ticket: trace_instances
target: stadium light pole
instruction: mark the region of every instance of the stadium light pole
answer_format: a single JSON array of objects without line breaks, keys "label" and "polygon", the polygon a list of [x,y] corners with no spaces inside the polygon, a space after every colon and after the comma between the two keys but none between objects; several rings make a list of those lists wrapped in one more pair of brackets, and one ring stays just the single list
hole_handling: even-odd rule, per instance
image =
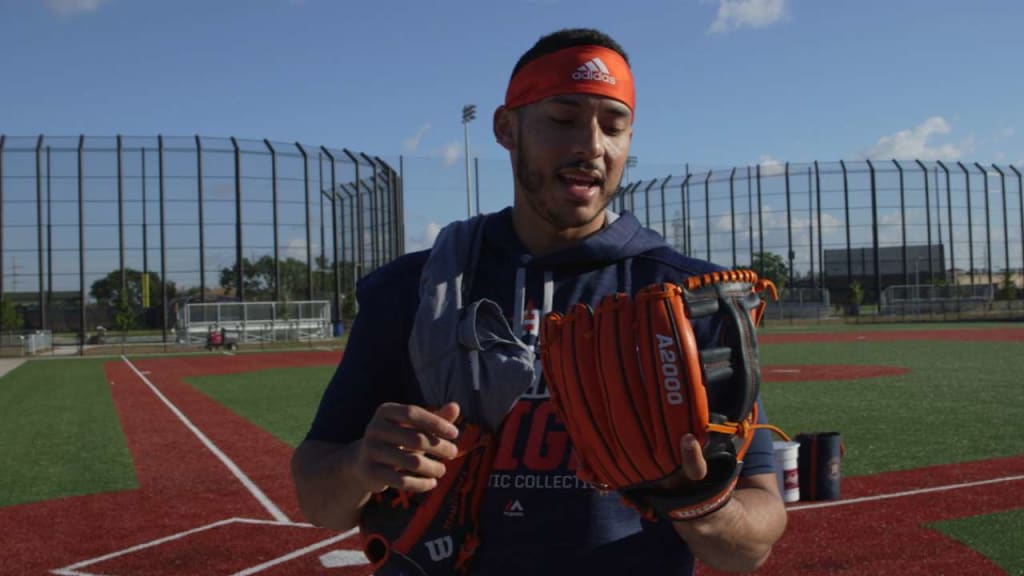
[{"label": "stadium light pole", "polygon": [[471,186],[470,163],[470,151],[468,131],[468,126],[471,121],[475,119],[476,113],[476,106],[471,104],[463,106],[462,113],[462,121],[464,125],[465,145],[466,186],[467,198],[467,217],[472,217],[472,197]]},{"label": "stadium light pole", "polygon": [[629,177],[629,169],[636,167],[637,163],[637,157],[633,155],[627,156],[627,160],[625,168],[625,173],[624,178],[627,183],[630,182]]}]

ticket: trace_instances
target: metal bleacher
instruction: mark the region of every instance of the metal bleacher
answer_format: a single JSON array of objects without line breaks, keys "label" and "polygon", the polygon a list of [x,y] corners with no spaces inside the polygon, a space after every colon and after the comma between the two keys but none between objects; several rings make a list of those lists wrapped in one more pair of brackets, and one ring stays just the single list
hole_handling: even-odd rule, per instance
[{"label": "metal bleacher", "polygon": [[204,345],[211,331],[224,330],[229,337],[236,338],[238,343],[263,343],[318,340],[330,338],[332,334],[331,306],[329,301],[293,301],[289,302],[240,302],[190,303],[179,309],[175,327],[177,343],[185,345]]}]

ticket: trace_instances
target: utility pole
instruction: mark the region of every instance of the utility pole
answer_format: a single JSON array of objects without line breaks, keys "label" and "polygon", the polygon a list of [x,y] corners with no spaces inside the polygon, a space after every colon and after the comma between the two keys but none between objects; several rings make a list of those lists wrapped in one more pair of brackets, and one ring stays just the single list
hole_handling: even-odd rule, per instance
[{"label": "utility pole", "polygon": [[475,119],[476,111],[476,106],[471,104],[463,106],[462,113],[462,121],[464,125],[465,145],[466,188],[467,198],[467,217],[472,217],[472,203],[470,159],[470,151],[468,130],[468,126],[471,121]]}]

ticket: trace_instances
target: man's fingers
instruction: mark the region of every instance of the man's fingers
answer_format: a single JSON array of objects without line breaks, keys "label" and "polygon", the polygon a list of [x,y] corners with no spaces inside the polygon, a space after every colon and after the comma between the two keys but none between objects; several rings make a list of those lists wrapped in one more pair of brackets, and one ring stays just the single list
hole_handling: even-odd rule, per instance
[{"label": "man's fingers", "polygon": [[680,442],[681,460],[683,475],[688,479],[694,481],[698,481],[704,478],[707,473],[707,464],[704,458],[700,444],[694,435],[690,434],[685,434]]},{"label": "man's fingers", "polygon": [[449,402],[436,411],[436,414],[440,417],[450,422],[454,423],[460,414],[460,406],[454,402]]},{"label": "man's fingers", "polygon": [[[419,406],[400,404],[384,404],[377,410],[377,416],[396,424],[438,436],[452,441],[458,437],[458,428],[444,417]],[[457,405],[450,403],[441,408],[447,416],[454,410],[457,417],[458,411]]]},{"label": "man's fingers", "polygon": [[429,491],[436,487],[438,481],[434,478],[426,478],[408,475],[383,464],[375,464],[372,468],[371,475],[374,481],[386,489],[388,487],[404,491],[418,493]]},{"label": "man's fingers", "polygon": [[406,473],[429,478],[441,478],[447,469],[444,464],[418,452],[408,452],[386,444],[368,445],[370,460],[373,464],[382,464]]},{"label": "man's fingers", "polygon": [[414,452],[423,452],[444,459],[454,459],[457,454],[457,449],[454,443],[444,439],[408,428],[403,428],[389,424],[376,427],[367,430],[365,437],[375,443],[400,447],[407,451]]}]

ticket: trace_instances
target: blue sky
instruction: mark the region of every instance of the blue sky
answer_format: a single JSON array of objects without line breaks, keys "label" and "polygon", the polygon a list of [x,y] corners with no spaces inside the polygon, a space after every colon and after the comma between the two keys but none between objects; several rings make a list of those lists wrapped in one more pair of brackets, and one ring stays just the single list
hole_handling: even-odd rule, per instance
[{"label": "blue sky", "polygon": [[630,2],[548,0],[468,1],[400,1],[256,0],[252,1],[0,0],[0,133],[11,135],[193,135],[257,138],[363,150],[394,162],[403,154],[407,168],[407,233],[412,249],[425,244],[439,225],[466,214],[461,106],[474,102],[481,112],[470,128],[471,154],[481,158],[482,208],[493,211],[511,201],[507,156],[490,134],[490,114],[502,100],[511,66],[539,36],[562,27],[591,26],[610,32],[629,52],[637,81],[638,107],[632,153],[638,157],[637,176],[655,176],[679,170],[682,165],[721,167],[772,162],[894,157],[1024,164],[1024,77],[1019,66],[1024,49],[1024,3],[1017,0],[815,0],[689,0]]}]

